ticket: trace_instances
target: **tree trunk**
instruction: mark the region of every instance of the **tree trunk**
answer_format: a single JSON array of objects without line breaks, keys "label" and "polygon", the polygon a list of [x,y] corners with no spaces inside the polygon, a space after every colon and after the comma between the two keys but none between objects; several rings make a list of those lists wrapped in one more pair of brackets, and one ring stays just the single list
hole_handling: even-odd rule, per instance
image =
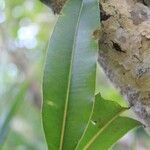
[{"label": "tree trunk", "polygon": [[132,107],[136,113],[146,126],[150,128],[150,8],[146,5],[150,3],[142,2],[138,2],[135,0],[101,0],[101,11],[102,16],[101,20],[102,20],[101,26],[100,37],[99,45],[100,45],[99,57],[98,61],[104,70],[106,74],[116,87],[120,89],[121,94],[127,99]]},{"label": "tree trunk", "polygon": [[[99,46],[100,48],[98,61],[101,66],[104,70],[106,74],[113,84],[119,89],[121,93],[128,101],[130,105],[136,113],[146,126],[150,129],[150,6],[150,0],[100,0],[101,16],[101,27],[99,33]],[[55,13],[59,13],[63,4],[65,0],[40,0],[51,6]]]}]

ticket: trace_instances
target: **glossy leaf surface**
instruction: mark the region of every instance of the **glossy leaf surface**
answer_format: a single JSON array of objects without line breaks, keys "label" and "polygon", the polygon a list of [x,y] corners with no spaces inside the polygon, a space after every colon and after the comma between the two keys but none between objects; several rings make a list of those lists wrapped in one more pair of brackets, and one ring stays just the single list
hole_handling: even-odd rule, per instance
[{"label": "glossy leaf surface", "polygon": [[99,23],[99,15],[98,0],[68,0],[65,5],[59,17],[50,40],[47,55],[44,73],[43,86],[43,107],[42,111],[43,121],[43,125],[48,146],[49,150],[71,150],[75,148],[85,129],[90,118],[93,107],[95,88],[96,67],[97,53],[98,48],[97,43],[93,37],[93,31],[98,27]]},{"label": "glossy leaf surface", "polygon": [[120,114],[126,110],[128,109],[123,107],[122,107],[115,102],[106,100],[103,99],[99,93],[96,97],[94,109],[92,117],[88,127],[82,139],[77,148],[77,150],[107,150],[124,135],[130,130],[141,125],[141,123],[133,119],[125,117],[121,117]]}]

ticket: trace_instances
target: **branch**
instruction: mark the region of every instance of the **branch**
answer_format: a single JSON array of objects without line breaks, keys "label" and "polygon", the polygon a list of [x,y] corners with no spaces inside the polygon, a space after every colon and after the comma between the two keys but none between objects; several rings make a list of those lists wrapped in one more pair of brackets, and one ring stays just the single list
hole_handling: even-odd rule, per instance
[{"label": "branch", "polygon": [[146,1],[138,2],[134,0],[129,0],[131,1],[126,0],[118,2],[118,0],[110,1],[106,2],[102,0],[101,3],[103,10],[107,16],[111,16],[101,22],[101,27],[99,44],[100,44],[99,58],[98,60],[105,72],[108,77],[115,86],[120,89],[121,93],[127,100],[141,120],[150,128],[150,112],[149,114],[150,106],[150,53],[149,55],[150,47],[150,30],[149,26],[150,22],[150,9],[146,5]]},{"label": "branch", "polygon": [[59,14],[63,6],[66,1],[67,0],[40,0],[40,1],[49,7],[53,10],[54,14]]}]

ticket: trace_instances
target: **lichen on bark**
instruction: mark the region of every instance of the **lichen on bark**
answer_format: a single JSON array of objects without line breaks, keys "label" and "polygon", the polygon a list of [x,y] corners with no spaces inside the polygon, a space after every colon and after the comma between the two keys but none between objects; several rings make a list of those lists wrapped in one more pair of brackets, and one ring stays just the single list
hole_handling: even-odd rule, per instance
[{"label": "lichen on bark", "polygon": [[[123,96],[127,99],[130,105],[136,113],[146,126],[150,129],[150,6],[150,0],[100,0],[101,16],[101,26],[99,32],[99,44],[100,48],[98,61],[104,70],[107,76],[120,91]],[[53,9],[54,13],[59,13],[63,5],[66,0],[40,0],[43,1]]]},{"label": "lichen on bark", "polygon": [[129,103],[142,121],[146,124],[147,127],[150,127],[150,8],[146,4],[142,2],[138,2],[134,0],[126,0],[122,1],[118,0],[101,0],[101,6],[106,15],[111,16],[106,20],[100,19],[102,20],[101,25],[99,45],[100,45],[99,58],[98,60],[108,77],[121,92],[129,102]]}]

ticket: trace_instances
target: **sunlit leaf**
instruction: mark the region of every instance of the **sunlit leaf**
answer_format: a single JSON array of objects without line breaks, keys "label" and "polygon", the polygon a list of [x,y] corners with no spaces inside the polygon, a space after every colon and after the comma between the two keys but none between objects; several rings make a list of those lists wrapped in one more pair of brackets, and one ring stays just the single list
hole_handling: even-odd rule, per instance
[{"label": "sunlit leaf", "polygon": [[121,117],[120,114],[126,110],[128,109],[123,107],[122,107],[115,102],[106,100],[103,99],[99,93],[96,97],[93,114],[91,120],[87,129],[84,135],[77,148],[77,150],[107,150],[119,139],[130,130],[141,125],[141,123],[133,119],[125,117]]},{"label": "sunlit leaf", "polygon": [[60,149],[73,150],[76,146],[86,127],[92,112],[94,98],[95,88],[96,65],[97,53],[97,43],[93,37],[93,31],[98,27],[99,23],[99,15],[98,0],[68,0],[66,3],[56,24],[49,45],[44,74],[43,85],[43,123],[46,139],[50,150],[56,150]]}]

